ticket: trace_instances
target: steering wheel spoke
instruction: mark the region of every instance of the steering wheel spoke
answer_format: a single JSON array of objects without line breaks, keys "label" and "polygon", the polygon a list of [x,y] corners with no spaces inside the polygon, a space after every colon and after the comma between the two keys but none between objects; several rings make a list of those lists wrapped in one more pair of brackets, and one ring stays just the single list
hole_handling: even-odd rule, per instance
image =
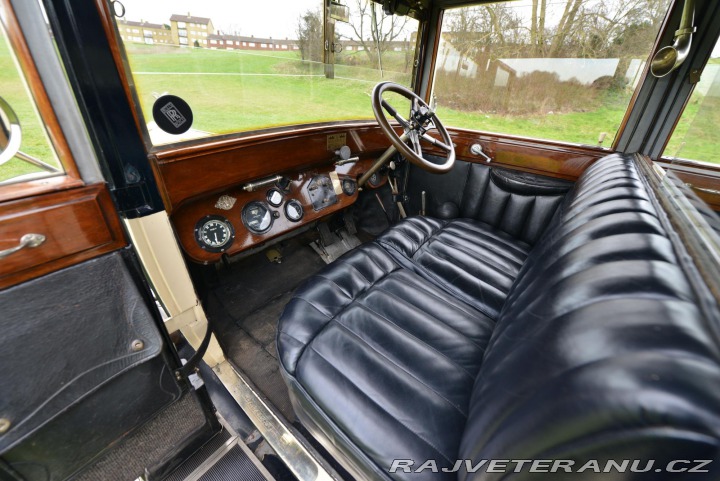
[{"label": "steering wheel spoke", "polygon": [[[405,87],[389,82],[380,82],[374,89],[372,95],[372,104],[374,114],[382,131],[388,138],[395,149],[410,162],[428,171],[436,173],[444,173],[451,170],[455,161],[455,154],[453,142],[449,134],[433,111],[425,102],[412,91]],[[398,94],[410,100],[411,106],[409,119],[404,118],[382,97],[385,91]],[[421,144],[423,140],[443,151],[446,157],[444,163],[435,163],[426,159]],[[391,125],[385,111],[403,127],[404,132],[401,136]],[[431,129],[435,129],[442,140],[438,140],[426,133]]]},{"label": "steering wheel spoke", "polygon": [[426,133],[422,134],[421,139],[433,145],[438,147],[447,152],[453,151],[453,147],[450,146],[438,140],[431,136]]},{"label": "steering wheel spoke", "polygon": [[397,121],[401,124],[406,131],[411,129],[409,122],[400,115],[387,101],[383,99],[381,103],[384,109]]},{"label": "steering wheel spoke", "polygon": [[422,157],[423,155],[422,148],[420,142],[421,136],[417,130],[410,131],[408,136],[414,151],[418,156]]}]

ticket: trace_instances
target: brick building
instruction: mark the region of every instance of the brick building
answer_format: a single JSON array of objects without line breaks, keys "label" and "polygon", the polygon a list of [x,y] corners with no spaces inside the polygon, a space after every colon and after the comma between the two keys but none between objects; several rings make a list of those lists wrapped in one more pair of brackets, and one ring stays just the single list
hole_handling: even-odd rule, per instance
[{"label": "brick building", "polygon": [[164,25],[141,21],[137,21],[119,20],[117,25],[122,40],[130,42],[150,44],[172,44],[173,40],[170,28]]},{"label": "brick building", "polygon": [[266,38],[219,34],[208,36],[208,47],[214,49],[243,50],[266,50],[283,51],[298,50],[299,48],[296,40]]},{"label": "brick building", "polygon": [[191,16],[189,12],[187,15],[173,14],[170,18],[170,22],[172,39],[174,44],[182,46],[192,46],[208,47],[208,37],[214,33],[214,28],[211,19],[202,17]]}]

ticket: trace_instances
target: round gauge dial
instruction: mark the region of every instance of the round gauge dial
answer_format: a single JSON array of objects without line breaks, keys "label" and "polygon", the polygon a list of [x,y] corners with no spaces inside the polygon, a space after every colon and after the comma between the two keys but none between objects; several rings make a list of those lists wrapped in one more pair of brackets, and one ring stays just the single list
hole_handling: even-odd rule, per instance
[{"label": "round gauge dial", "polygon": [[297,222],[302,219],[304,215],[304,211],[301,203],[297,200],[294,199],[287,202],[285,206],[285,214],[288,220],[293,222]]},{"label": "round gauge dial", "polygon": [[243,208],[241,216],[244,224],[249,230],[255,233],[262,233],[266,232],[271,228],[273,221],[273,215],[269,208],[262,202],[250,202]]},{"label": "round gauge dial", "polygon": [[349,196],[351,196],[355,194],[357,185],[355,181],[354,180],[349,178],[345,178],[342,182],[342,189],[345,194]]},{"label": "round gauge dial", "polygon": [[235,237],[235,233],[231,223],[226,218],[216,215],[208,215],[196,223],[195,230],[195,237],[197,242],[200,247],[207,251],[217,253],[226,251],[232,244]]},{"label": "round gauge dial", "polygon": [[268,203],[273,206],[277,207],[281,205],[283,201],[283,196],[281,192],[277,189],[272,189],[268,191],[267,196]]},{"label": "round gauge dial", "polygon": [[378,173],[376,172],[372,174],[372,175],[367,181],[370,186],[375,187],[379,186],[382,181],[382,176]]}]

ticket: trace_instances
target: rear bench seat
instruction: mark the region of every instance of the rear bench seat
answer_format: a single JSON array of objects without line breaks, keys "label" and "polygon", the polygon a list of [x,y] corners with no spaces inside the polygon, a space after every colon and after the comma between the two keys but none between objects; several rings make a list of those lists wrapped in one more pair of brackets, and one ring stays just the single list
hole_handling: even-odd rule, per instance
[{"label": "rear bench seat", "polygon": [[[698,307],[696,296],[645,184],[629,156],[611,155],[595,163],[583,174],[536,245],[530,246],[478,221],[410,218],[330,265],[299,288],[280,318],[277,343],[282,368],[298,418],[358,479],[535,479],[536,473],[439,472],[389,473],[393,460],[436,461],[438,468],[454,466],[456,460],[572,459],[580,466],[587,460],[650,459],[663,468],[669,460],[717,459],[720,446],[720,353],[710,324]],[[543,479],[596,479],[594,470],[566,474],[561,470]],[[720,460],[705,474],[692,479],[718,479]],[[677,475],[651,473],[649,479],[671,479]]]}]

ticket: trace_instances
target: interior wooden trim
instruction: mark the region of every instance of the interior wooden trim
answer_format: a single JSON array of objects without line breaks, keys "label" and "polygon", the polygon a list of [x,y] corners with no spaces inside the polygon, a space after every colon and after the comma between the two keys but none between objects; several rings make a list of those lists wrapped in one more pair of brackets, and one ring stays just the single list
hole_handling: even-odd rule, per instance
[{"label": "interior wooden trim", "polygon": [[335,157],[334,151],[327,149],[327,136],[333,134],[346,133],[346,142],[353,152],[363,160],[376,158],[389,144],[377,125],[363,123],[327,128],[319,127],[297,130],[292,132],[258,135],[248,139],[234,139],[230,141],[221,141],[174,152],[174,157],[166,157],[164,161],[158,154],[158,169],[168,196],[168,210],[172,211],[188,200],[229,189],[241,183],[277,174],[291,173],[318,165],[330,164]]},{"label": "interior wooden trim", "polygon": [[430,105],[433,89],[435,77],[435,72],[442,32],[442,27],[444,16],[444,10],[439,10],[438,17],[435,27],[435,41],[428,51],[424,52],[423,58],[425,59],[430,58],[428,84],[426,88],[426,94],[424,100]]},{"label": "interior wooden trim", "polygon": [[115,16],[108,2],[104,0],[96,0],[96,6],[102,22],[105,33],[123,88],[135,122],[137,131],[147,150],[151,144],[147,130],[143,123],[143,116],[142,112],[139,108],[139,100],[136,95],[128,62],[123,43],[118,37],[116,26],[114,20]]},{"label": "interior wooden trim", "polygon": [[355,121],[302,125],[270,130],[250,132],[244,132],[220,138],[210,138],[200,143],[169,146],[159,151],[153,153],[159,164],[162,164],[210,153],[217,153],[237,148],[260,144],[266,142],[289,140],[315,134],[327,135],[355,130],[361,130],[378,128],[377,122],[364,120],[362,121]]},{"label": "interior wooden trim", "polygon": [[590,164],[612,152],[611,150],[598,147],[572,144],[554,141],[475,131],[466,129],[449,128],[450,133],[454,140],[456,153],[458,159],[474,163],[487,163],[484,159],[477,157],[469,151],[473,143],[480,143],[485,153],[493,159],[489,165],[496,165],[546,176],[575,181]]},{"label": "interior wooden trim", "polygon": [[123,229],[106,185],[101,183],[17,200],[0,204],[0,223],[3,227],[0,243],[0,249],[15,247],[23,234],[34,233],[45,235],[47,241],[35,248],[26,248],[0,260],[0,290],[124,247],[127,243]]},{"label": "interior wooden trim", "polygon": [[[327,135],[343,134],[354,155],[359,155],[361,159],[374,159],[388,147],[389,143],[375,122],[365,122],[326,126],[307,127],[288,132],[262,133],[242,138],[220,140],[158,153],[150,156],[161,179],[161,189],[170,213],[186,202],[229,189],[241,183],[280,173],[290,173],[307,168],[332,162],[335,153],[327,149]],[[607,149],[467,130],[450,128],[459,159],[474,162],[485,162],[470,153],[470,146],[478,141],[494,160],[493,164],[547,176],[575,180],[594,161],[611,152]]]},{"label": "interior wooden trim", "polygon": [[79,187],[84,185],[83,180],[66,175],[60,175],[49,177],[11,184],[7,184],[0,187],[0,202],[21,198],[27,196],[31,196],[73,188]]},{"label": "interior wooden trim", "polygon": [[692,186],[694,192],[715,211],[720,211],[720,165],[700,164],[694,162],[677,159],[663,159],[656,161],[658,165],[676,174],[680,180]]},{"label": "interior wooden trim", "polygon": [[[183,205],[172,215],[172,221],[181,244],[184,250],[192,260],[203,263],[216,262],[220,260],[222,254],[209,252],[202,249],[196,241],[195,232],[196,223],[208,215],[220,215],[231,223],[235,232],[235,237],[231,246],[227,247],[225,254],[234,255],[246,250],[257,247],[337,212],[355,203],[358,197],[358,190],[352,195],[347,195],[343,192],[337,194],[337,202],[316,211],[313,207],[307,186],[316,175],[327,175],[331,172],[337,173],[341,181],[349,178],[355,180],[371,166],[375,159],[366,159],[355,163],[338,166],[331,164],[324,165],[286,175],[291,181],[288,191],[284,193],[283,203],[278,207],[271,206],[267,201],[267,194],[270,189],[278,188],[274,185],[268,185],[253,192],[245,192],[240,185],[227,190]],[[241,218],[243,207],[251,202],[260,202],[277,214],[269,231],[260,234],[251,232],[244,224]],[[304,214],[300,221],[294,223],[287,218],[284,211],[285,205],[291,199],[299,201],[303,208]],[[217,208],[216,204],[220,194],[227,195],[235,199],[235,205],[228,210]],[[387,183],[387,177],[383,176],[375,186],[366,185],[365,190],[372,190]]]},{"label": "interior wooden trim", "polygon": [[59,182],[50,178],[37,181],[20,182],[6,186],[0,187],[0,200],[10,199],[56,190],[64,183],[61,188],[65,188],[83,184],[82,180],[52,105],[45,90],[44,86],[17,19],[11,5],[6,1],[3,11],[7,14],[2,18],[9,41],[23,72],[25,80],[33,97],[42,121],[44,122],[47,133],[64,170],[63,181]]}]

